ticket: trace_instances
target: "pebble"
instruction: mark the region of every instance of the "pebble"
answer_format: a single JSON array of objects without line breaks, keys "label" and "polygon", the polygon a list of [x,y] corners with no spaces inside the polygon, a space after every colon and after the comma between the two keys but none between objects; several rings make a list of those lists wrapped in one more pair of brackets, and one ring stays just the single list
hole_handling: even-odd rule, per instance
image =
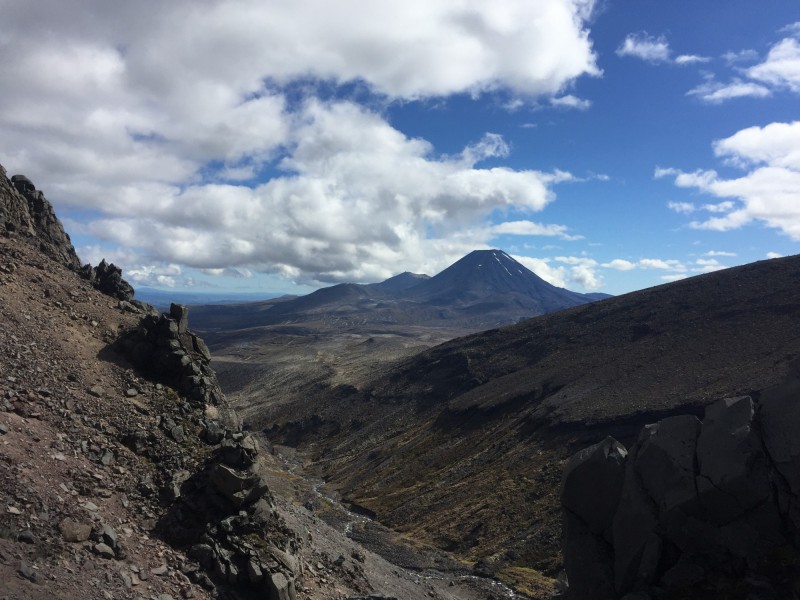
[{"label": "pebble", "polygon": [[83,506],[85,509],[93,512],[99,510],[99,507],[91,501],[87,501]]},{"label": "pebble", "polygon": [[154,575],[161,576],[167,574],[168,570],[168,568],[166,564],[164,564],[158,567],[152,568],[151,567],[150,572]]},{"label": "pebble", "polygon": [[22,515],[21,511],[17,508],[13,506],[8,506],[7,509],[7,513],[15,515]]},{"label": "pebble", "polygon": [[17,536],[17,540],[21,542],[31,544],[35,544],[36,540],[35,536],[31,530],[24,530]]},{"label": "pebble", "polygon": [[138,395],[139,393],[137,389],[133,388],[128,388],[125,393],[126,397],[134,397]]},{"label": "pebble", "polygon": [[24,578],[34,582],[38,579],[38,575],[31,565],[30,565],[24,561],[20,563],[19,572]]},{"label": "pebble", "polygon": [[4,424],[0,424],[0,435],[4,435],[8,433],[9,432],[9,428],[5,425]]},{"label": "pebble", "polygon": [[92,529],[91,525],[77,521],[68,517],[60,523],[59,528],[65,540],[69,542],[82,542],[88,540],[91,534]]}]

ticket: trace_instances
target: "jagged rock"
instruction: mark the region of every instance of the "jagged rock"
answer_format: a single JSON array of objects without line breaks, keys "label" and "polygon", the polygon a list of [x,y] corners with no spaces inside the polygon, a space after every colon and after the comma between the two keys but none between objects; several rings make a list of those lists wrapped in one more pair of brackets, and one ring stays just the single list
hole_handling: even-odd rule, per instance
[{"label": "jagged rock", "polygon": [[222,442],[220,450],[223,462],[229,466],[239,469],[243,469],[248,467],[254,463],[258,454],[258,444],[253,436],[247,435],[237,441],[232,439],[226,439]]},{"label": "jagged rock", "polygon": [[269,575],[269,600],[295,600],[296,596],[294,581],[288,579],[284,574],[277,572]]},{"label": "jagged rock", "polygon": [[624,478],[627,453],[624,447],[610,436],[601,442],[581,451],[572,457],[565,468],[561,486],[561,499],[564,510],[565,545],[564,560],[570,583],[570,588],[577,597],[589,600],[605,600],[614,590],[614,578],[611,563],[611,545],[608,533],[618,504]]},{"label": "jagged rock", "polygon": [[4,169],[0,168],[0,217],[7,232],[19,232],[36,239],[40,250],[50,257],[71,270],[77,271],[82,267],[69,237],[64,230],[61,222],[56,216],[52,206],[41,191],[36,190],[34,185],[25,175],[14,175],[8,181]]},{"label": "jagged rock", "polygon": [[[787,580],[758,573],[759,565],[794,544],[798,553],[800,540],[797,524],[800,462],[800,446],[796,433],[800,428],[800,382],[792,381],[762,393],[759,405],[749,396],[722,400],[708,406],[703,421],[689,415],[668,418],[645,427],[628,453],[622,485],[615,476],[603,476],[604,470],[617,468],[607,459],[616,442],[608,439],[577,454],[566,466],[561,498],[565,511],[564,559],[572,597],[579,599],[629,598],[633,594],[659,596],[666,590],[691,590],[709,580],[746,580],[751,587],[762,581],[789,594]],[[619,495],[610,535],[607,527],[608,503],[602,500],[592,515],[591,498],[612,498]]]},{"label": "jagged rock", "polygon": [[690,414],[665,419],[655,424],[646,426],[638,440],[639,451],[633,464],[645,490],[656,502],[660,514],[665,514],[690,502],[694,501],[696,497],[694,464],[696,447],[701,425],[700,420]]},{"label": "jagged rock", "polygon": [[173,303],[170,306],[170,317],[175,320],[178,334],[185,334],[188,330],[188,317],[189,309],[187,306]]},{"label": "jagged rock", "polygon": [[259,475],[255,473],[236,470],[223,464],[216,464],[211,471],[210,480],[220,494],[238,507],[253,503],[268,492],[268,488]]},{"label": "jagged rock", "polygon": [[207,443],[214,445],[220,443],[225,436],[225,430],[215,421],[210,421],[205,424],[204,438]]},{"label": "jagged rock", "polygon": [[115,554],[113,549],[105,543],[99,543],[94,545],[92,549],[94,553],[103,558],[111,559],[115,558]]},{"label": "jagged rock", "polygon": [[[129,303],[132,299],[134,295],[134,288],[122,278],[122,273],[121,269],[113,264],[107,263],[103,258],[96,268],[88,264],[82,267],[80,272],[83,277],[91,282],[94,287],[102,292],[123,302]],[[131,304],[129,306],[134,309],[128,312],[139,312],[138,308]],[[126,309],[121,303],[121,308]]]},{"label": "jagged rock", "polygon": [[786,489],[780,489],[778,499],[782,512],[788,514],[795,528],[800,530],[800,437],[797,432],[800,431],[800,380],[795,379],[784,384],[765,390],[760,399],[760,410],[759,414],[765,447]]},{"label": "jagged rock", "polygon": [[610,436],[601,442],[581,451],[572,457],[565,468],[561,486],[561,501],[564,508],[582,519],[593,533],[602,534],[610,525],[617,506],[624,476],[627,451],[622,445]]}]

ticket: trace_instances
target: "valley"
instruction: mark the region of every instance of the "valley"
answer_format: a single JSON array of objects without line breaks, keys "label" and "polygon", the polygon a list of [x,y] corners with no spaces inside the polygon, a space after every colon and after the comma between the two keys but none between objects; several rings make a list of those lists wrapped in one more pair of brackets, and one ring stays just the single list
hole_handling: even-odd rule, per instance
[{"label": "valley", "polygon": [[800,275],[800,260],[794,257],[753,264],[556,312],[507,327],[464,336],[465,330],[380,328],[351,322],[346,328],[321,321],[205,333],[213,351],[219,378],[252,430],[262,431],[269,442],[294,447],[308,457],[309,476],[324,478],[331,489],[407,539],[444,550],[457,559],[507,581],[520,574],[549,582],[550,595],[561,568],[561,510],[557,493],[564,464],[571,453],[611,435],[630,445],[643,425],[677,413],[701,415],[705,406],[720,398],[756,393],[782,379],[800,357],[800,336],[794,324],[800,315],[800,293],[794,283]]}]

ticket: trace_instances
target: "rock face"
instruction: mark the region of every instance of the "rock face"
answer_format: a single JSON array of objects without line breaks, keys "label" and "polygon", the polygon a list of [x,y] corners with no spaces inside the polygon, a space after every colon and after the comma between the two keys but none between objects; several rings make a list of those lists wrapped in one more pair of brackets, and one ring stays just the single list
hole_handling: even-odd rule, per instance
[{"label": "rock face", "polygon": [[35,238],[38,242],[40,248],[45,254],[72,270],[78,270],[81,266],[80,261],[60,221],[56,216],[52,206],[41,191],[37,190],[32,182],[23,175],[13,175],[9,181],[4,170],[0,165],[0,224],[6,234],[16,233]]},{"label": "rock face", "polygon": [[628,453],[612,437],[575,455],[565,468],[561,494],[565,528],[564,543],[565,565],[572,598],[595,600],[620,598],[630,593],[657,595],[681,594],[682,598],[698,598],[721,593],[727,598],[744,598],[756,590],[768,597],[796,597],[800,590],[800,523],[798,507],[800,493],[800,382],[793,380],[755,395],[720,400],[707,408],[702,422],[691,415],[671,417],[645,427]]},{"label": "rock face", "polygon": [[21,235],[36,241],[41,251],[55,261],[73,271],[78,272],[92,283],[95,288],[122,301],[130,301],[134,294],[134,288],[122,278],[121,269],[103,260],[97,267],[82,265],[68,235],[57,217],[51,204],[29,178],[23,175],[15,175],[8,179],[4,168],[0,164],[0,231],[5,235]]}]

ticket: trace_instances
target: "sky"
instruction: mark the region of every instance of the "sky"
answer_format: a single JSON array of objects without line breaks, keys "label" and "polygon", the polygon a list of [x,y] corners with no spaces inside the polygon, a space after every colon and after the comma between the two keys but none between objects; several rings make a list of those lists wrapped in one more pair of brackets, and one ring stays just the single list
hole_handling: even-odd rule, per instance
[{"label": "sky", "polygon": [[433,275],[474,249],[501,248],[552,284],[578,291],[618,294],[736,265],[800,252],[800,3],[796,0],[492,0],[157,0],[0,0],[0,162],[10,174],[25,173],[53,204],[83,261],[95,264],[103,257],[119,265],[133,285],[179,290],[302,293],[340,282],[376,282],[404,271]]}]

